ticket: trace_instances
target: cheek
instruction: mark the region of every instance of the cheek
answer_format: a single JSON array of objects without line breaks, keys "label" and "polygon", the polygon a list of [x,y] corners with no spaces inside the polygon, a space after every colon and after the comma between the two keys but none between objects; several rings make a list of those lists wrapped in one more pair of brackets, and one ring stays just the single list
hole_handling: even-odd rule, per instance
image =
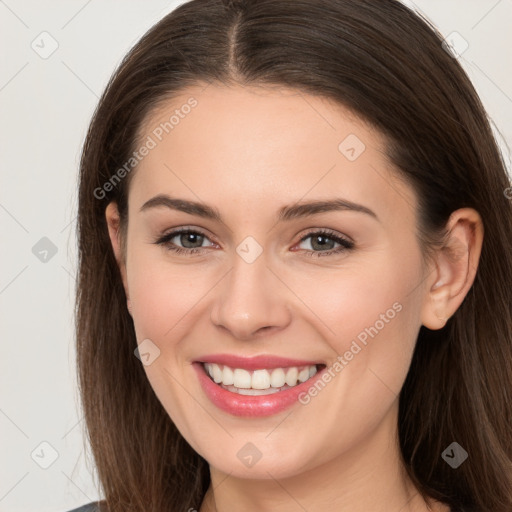
[{"label": "cheek", "polygon": [[[205,297],[214,283],[210,283],[209,273],[205,267],[205,272],[198,271],[193,265],[172,263],[167,259],[164,250],[152,248],[135,248],[132,252],[128,267],[128,284],[132,305],[132,311],[138,340],[147,338],[164,341],[175,339],[178,331],[183,332],[183,328],[189,324],[190,319],[201,306],[201,299]],[[201,274],[201,280],[196,277]]]},{"label": "cheek", "polygon": [[[184,392],[181,384],[191,378],[192,370],[186,363],[182,347],[186,346],[198,317],[206,315],[203,300],[218,278],[214,274],[209,279],[208,272],[198,272],[193,265],[181,265],[170,263],[163,253],[149,249],[132,250],[128,268],[128,283],[132,305],[132,313],[137,342],[141,343],[148,338],[155,347],[151,349],[158,355],[152,363],[143,367],[152,389],[179,430],[190,435],[190,419],[186,420],[193,409],[189,394]],[[196,278],[201,273],[201,279]]]},{"label": "cheek", "polygon": [[338,358],[337,373],[344,373],[350,386],[371,386],[365,390],[369,397],[372,384],[380,388],[379,380],[396,395],[400,390],[408,370],[420,326],[421,286],[421,266],[420,253],[411,249],[395,253],[383,251],[381,259],[374,256],[364,264],[325,272],[321,279],[310,277],[295,277],[294,291],[303,299],[308,308],[308,318],[324,336],[331,348],[332,363]]}]

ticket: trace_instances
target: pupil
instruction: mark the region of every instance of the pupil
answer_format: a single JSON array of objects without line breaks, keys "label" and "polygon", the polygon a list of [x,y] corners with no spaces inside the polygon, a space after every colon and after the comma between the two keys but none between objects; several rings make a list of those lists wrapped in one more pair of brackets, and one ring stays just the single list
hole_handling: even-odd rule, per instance
[{"label": "pupil", "polygon": [[[188,233],[181,236],[181,243],[182,243],[184,247],[191,248],[194,248],[194,241],[196,242],[200,241],[199,246],[203,245],[202,244],[202,235],[198,235],[193,233]],[[192,243],[192,247],[188,245],[186,245],[190,242]]]},{"label": "pupil", "polygon": [[[326,248],[326,244],[329,245],[329,241],[328,243],[329,238],[325,236],[319,235],[321,236],[314,237],[312,245],[314,249],[315,248],[325,249]],[[330,243],[334,243],[332,240]],[[317,246],[316,248],[315,246],[315,242]],[[328,247],[331,248],[333,247]]]}]

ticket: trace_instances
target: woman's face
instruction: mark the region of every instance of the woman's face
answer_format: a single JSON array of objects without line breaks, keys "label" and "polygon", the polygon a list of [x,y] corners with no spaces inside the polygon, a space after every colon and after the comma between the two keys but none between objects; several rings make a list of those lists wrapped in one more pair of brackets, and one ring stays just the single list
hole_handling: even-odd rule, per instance
[{"label": "woman's face", "polygon": [[[187,441],[213,466],[230,475],[250,478],[287,477],[356,453],[364,447],[386,445],[396,426],[398,395],[408,371],[428,292],[435,276],[424,268],[416,235],[416,199],[412,189],[398,179],[384,153],[382,136],[336,103],[294,91],[210,85],[204,89],[192,86],[149,117],[144,127],[138,165],[130,188],[126,264],[122,272],[145,370],[156,395]],[[282,378],[309,378],[308,364],[325,364],[325,369],[301,384],[301,396],[293,398],[293,389],[260,396],[236,395],[208,378],[199,362],[217,355],[219,364],[213,375],[229,379],[230,371],[222,369],[224,360],[237,376],[234,385],[264,387],[270,382],[282,386]],[[261,360],[253,365],[226,359],[226,355],[244,358],[271,356],[299,360],[297,373],[281,361]],[[184,227],[194,233],[175,234],[162,244],[155,243],[165,235]],[[148,201],[163,194],[183,203],[158,202],[152,206]],[[185,208],[186,201],[204,205],[203,215]],[[206,379],[216,395],[221,401],[212,400],[201,384]],[[311,203],[336,201],[339,206],[303,207]],[[360,206],[342,209],[343,200]]]}]

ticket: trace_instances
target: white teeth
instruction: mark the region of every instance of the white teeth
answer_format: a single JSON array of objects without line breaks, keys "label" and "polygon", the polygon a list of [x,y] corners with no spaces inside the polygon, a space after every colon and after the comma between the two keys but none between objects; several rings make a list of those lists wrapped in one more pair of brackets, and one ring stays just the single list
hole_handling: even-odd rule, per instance
[{"label": "white teeth", "polygon": [[281,368],[277,368],[272,371],[271,378],[271,386],[275,388],[277,388],[282,387],[285,383],[285,373],[283,369]]},{"label": "white teeth", "polygon": [[255,370],[252,375],[251,386],[253,389],[260,390],[268,389],[270,386],[270,376],[268,370]]},{"label": "white teeth", "polygon": [[309,379],[310,375],[309,374],[309,368],[305,368],[299,372],[298,375],[298,380],[301,382],[303,382]]},{"label": "white teeth", "polygon": [[238,388],[247,388],[245,389],[251,388],[251,374],[247,370],[241,369],[235,369],[233,372],[233,381],[234,379],[233,385]]},{"label": "white teeth", "polygon": [[227,366],[224,366],[222,376],[222,382],[226,385],[233,385],[234,381],[233,370]]},{"label": "white teeth", "polygon": [[292,367],[287,371],[286,376],[286,384],[290,386],[295,386],[297,383],[298,374],[298,370],[296,367]]},{"label": "white teeth", "polygon": [[267,390],[254,389],[250,388],[252,389],[238,389],[238,393],[242,395],[249,395],[253,396],[262,395],[272,394],[280,391],[279,389],[269,388],[268,392]]},{"label": "white teeth", "polygon": [[218,365],[213,365],[212,368],[213,375],[213,379],[216,383],[220,383],[222,380],[222,372]]},{"label": "white teeth", "polygon": [[233,369],[225,365],[223,366],[213,363],[204,363],[205,370],[216,383],[221,385],[227,389],[231,388],[238,390],[241,394],[252,395],[273,393],[284,387],[285,389],[306,381],[317,373],[317,369],[316,365],[312,365],[304,367],[297,367],[266,369],[259,369],[251,372],[244,369],[237,368]]},{"label": "white teeth", "polygon": [[221,383],[220,386],[227,390],[237,394],[246,395],[253,395],[251,396],[264,395],[273,394],[286,389],[289,389],[289,386],[286,385],[280,388],[275,388],[271,387],[265,390],[252,389],[252,388],[248,389],[238,388],[234,386],[225,386]]}]

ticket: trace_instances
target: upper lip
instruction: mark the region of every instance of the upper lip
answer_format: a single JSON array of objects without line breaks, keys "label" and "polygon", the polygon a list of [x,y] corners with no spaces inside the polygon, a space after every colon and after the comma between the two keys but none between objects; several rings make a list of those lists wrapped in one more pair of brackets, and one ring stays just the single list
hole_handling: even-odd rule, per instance
[{"label": "upper lip", "polygon": [[203,363],[212,363],[226,365],[232,368],[239,368],[249,370],[254,370],[266,368],[275,368],[295,366],[299,367],[303,366],[320,365],[324,365],[319,361],[293,359],[271,355],[261,355],[250,357],[243,357],[232,354],[213,354],[200,357],[195,361]]}]

